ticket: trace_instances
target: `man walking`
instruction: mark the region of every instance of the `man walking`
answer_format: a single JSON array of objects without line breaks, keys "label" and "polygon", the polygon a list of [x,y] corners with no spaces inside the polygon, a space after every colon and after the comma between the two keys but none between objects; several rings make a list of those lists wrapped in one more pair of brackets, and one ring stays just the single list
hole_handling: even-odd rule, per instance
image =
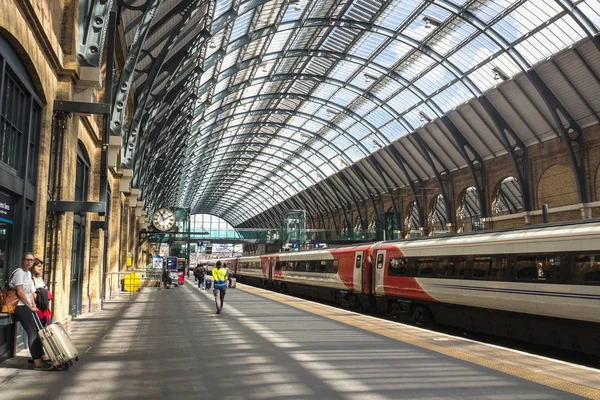
[{"label": "man walking", "polygon": [[205,272],[204,268],[201,264],[197,264],[196,268],[194,270],[194,274],[199,290],[200,288],[204,289],[205,285]]},{"label": "man walking", "polygon": [[212,271],[212,275],[214,280],[214,288],[213,293],[215,297],[216,309],[217,309],[216,314],[220,314],[222,309],[227,286],[227,272],[220,261],[217,261]]}]

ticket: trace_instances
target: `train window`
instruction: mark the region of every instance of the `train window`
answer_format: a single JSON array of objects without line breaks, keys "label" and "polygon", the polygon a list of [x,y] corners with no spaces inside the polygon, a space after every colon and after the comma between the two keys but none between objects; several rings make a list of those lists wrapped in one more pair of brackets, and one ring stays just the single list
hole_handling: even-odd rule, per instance
[{"label": "train window", "polygon": [[434,269],[436,264],[435,259],[436,258],[421,258],[416,261],[416,274],[414,275],[421,276],[432,276],[434,273]]},{"label": "train window", "polygon": [[561,259],[560,255],[551,255],[549,256],[542,256],[536,257],[537,273],[537,277],[538,281],[554,282],[562,280],[561,273]]},{"label": "train window", "polygon": [[318,272],[322,273],[327,272],[327,261],[323,261],[325,260],[321,261],[320,260],[319,264],[317,272]]},{"label": "train window", "polygon": [[537,280],[538,276],[538,268],[536,258],[535,256],[518,256],[515,266],[516,280],[528,280],[530,281]]},{"label": "train window", "polygon": [[495,256],[497,257],[493,257],[491,267],[489,271],[488,278],[501,280],[505,279],[507,275],[508,265],[508,257],[501,257]]},{"label": "train window", "polygon": [[379,269],[383,268],[384,262],[384,255],[380,253],[377,257],[377,269]]},{"label": "train window", "polygon": [[362,254],[361,256],[360,254],[356,256],[356,259],[355,268],[360,268],[362,263]]},{"label": "train window", "polygon": [[583,283],[600,285],[600,254],[587,254],[585,255],[575,255],[574,259],[575,263],[575,281]]},{"label": "train window", "polygon": [[282,265],[285,263],[282,262],[276,262],[275,264],[275,268],[276,270],[280,270],[282,269]]},{"label": "train window", "polygon": [[438,271],[437,275],[440,277],[450,278],[463,277],[465,273],[466,267],[466,257],[448,257],[446,258],[438,259]]},{"label": "train window", "polygon": [[472,267],[472,278],[486,278],[490,269],[491,265],[491,257],[474,257]]},{"label": "train window", "polygon": [[388,276],[403,276],[407,275],[407,259],[402,257],[394,257],[390,259],[388,271]]},{"label": "train window", "polygon": [[337,260],[333,260],[331,270],[330,272],[333,273],[337,273],[338,271],[339,260],[335,259]]}]

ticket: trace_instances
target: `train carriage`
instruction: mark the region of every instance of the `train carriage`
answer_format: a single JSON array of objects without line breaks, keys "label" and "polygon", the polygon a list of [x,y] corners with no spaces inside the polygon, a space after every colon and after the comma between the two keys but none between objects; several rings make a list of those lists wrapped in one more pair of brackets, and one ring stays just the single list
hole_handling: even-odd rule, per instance
[{"label": "train carriage", "polygon": [[235,272],[236,277],[239,282],[252,285],[263,286],[267,279],[266,257],[258,256],[247,256],[238,258],[237,268]]},{"label": "train carriage", "polygon": [[412,239],[327,249],[300,251],[238,258],[236,273],[241,281],[295,294],[332,301],[346,307],[373,310],[402,319],[423,323],[432,322],[593,354],[600,355],[600,338],[597,334],[600,320],[600,221],[594,220],[443,237]]}]

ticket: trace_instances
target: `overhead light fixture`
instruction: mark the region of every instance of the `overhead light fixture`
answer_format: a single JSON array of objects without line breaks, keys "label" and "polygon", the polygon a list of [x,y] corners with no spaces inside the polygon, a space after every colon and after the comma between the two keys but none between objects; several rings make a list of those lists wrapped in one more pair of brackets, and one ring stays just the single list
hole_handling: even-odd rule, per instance
[{"label": "overhead light fixture", "polygon": [[216,48],[216,44],[214,38],[211,38],[209,42],[209,48],[213,49]]},{"label": "overhead light fixture", "polygon": [[301,7],[300,0],[296,0],[295,2],[294,9],[296,11],[300,11],[301,9]]},{"label": "overhead light fixture", "polygon": [[269,72],[268,71],[267,66],[268,66],[267,64],[263,64],[262,68],[262,72],[265,73]]},{"label": "overhead light fixture", "polygon": [[442,22],[432,17],[428,16],[424,16],[422,19],[425,23],[425,27],[426,29],[430,29],[435,26],[436,27],[440,26],[442,23]]},{"label": "overhead light fixture", "polygon": [[300,135],[303,138],[308,139],[312,139],[314,136],[308,134],[303,132],[301,132]]},{"label": "overhead light fixture", "polygon": [[368,83],[372,81],[372,80],[376,80],[379,78],[377,77],[367,73],[363,73],[364,79],[365,82]]},{"label": "overhead light fixture", "polygon": [[337,111],[333,109],[328,108],[327,110],[326,108],[326,110],[328,117],[332,117],[333,115],[337,114]]},{"label": "overhead light fixture", "polygon": [[427,114],[422,111],[419,111],[420,121],[423,122],[431,122],[432,120]]},{"label": "overhead light fixture", "polygon": [[509,79],[510,79],[508,75],[501,70],[501,69],[496,66],[493,66],[492,68],[492,72],[494,72],[494,80],[501,80],[505,81]]},{"label": "overhead light fixture", "polygon": [[376,150],[381,148],[382,147],[381,142],[380,144],[377,140],[373,140],[372,143],[373,149]]}]

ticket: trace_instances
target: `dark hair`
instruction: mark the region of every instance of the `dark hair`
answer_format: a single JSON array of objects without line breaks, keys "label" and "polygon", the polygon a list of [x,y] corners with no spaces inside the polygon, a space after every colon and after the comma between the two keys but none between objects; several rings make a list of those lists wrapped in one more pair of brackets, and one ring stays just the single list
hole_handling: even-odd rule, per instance
[{"label": "dark hair", "polygon": [[222,265],[221,261],[217,261],[215,265],[216,267],[220,267]]}]

